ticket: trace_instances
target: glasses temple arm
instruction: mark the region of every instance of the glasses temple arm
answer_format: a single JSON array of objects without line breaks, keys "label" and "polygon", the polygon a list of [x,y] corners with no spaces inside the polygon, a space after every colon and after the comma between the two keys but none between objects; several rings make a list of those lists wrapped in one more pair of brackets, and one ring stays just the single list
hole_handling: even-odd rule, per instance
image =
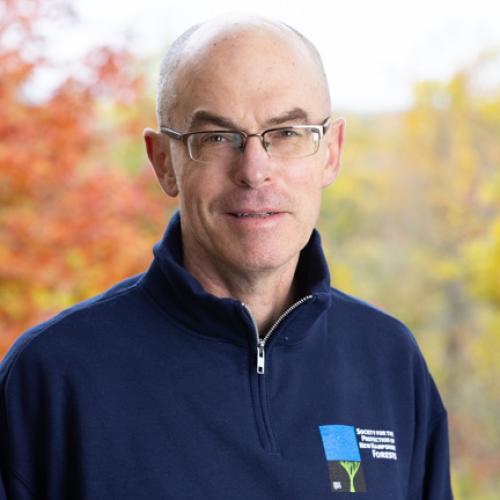
[{"label": "glasses temple arm", "polygon": [[328,117],[321,125],[323,132],[323,134],[326,133],[326,132],[331,125],[331,117]]},{"label": "glasses temple arm", "polygon": [[183,140],[183,138],[184,134],[178,132],[168,127],[160,127],[160,131],[166,135],[174,139],[179,140]]}]

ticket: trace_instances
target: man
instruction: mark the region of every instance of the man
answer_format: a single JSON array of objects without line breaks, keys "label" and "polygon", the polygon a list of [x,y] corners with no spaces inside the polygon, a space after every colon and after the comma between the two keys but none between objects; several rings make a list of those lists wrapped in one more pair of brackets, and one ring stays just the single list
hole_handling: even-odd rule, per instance
[{"label": "man", "polygon": [[145,130],[147,153],[165,193],[179,197],[179,212],[174,216],[147,272],[122,282],[104,294],[72,308],[22,336],[4,360],[1,370],[1,469],[6,499],[190,499],[315,500],[346,497],[344,493],[364,493],[363,499],[450,499],[446,412],[413,337],[400,322],[373,307],[332,288],[316,225],[322,189],[333,182],[338,172],[344,121],[332,120],[328,87],[320,58],[309,40],[281,23],[255,17],[212,21],[192,28],[173,44],[163,63],[158,96],[159,131]]}]

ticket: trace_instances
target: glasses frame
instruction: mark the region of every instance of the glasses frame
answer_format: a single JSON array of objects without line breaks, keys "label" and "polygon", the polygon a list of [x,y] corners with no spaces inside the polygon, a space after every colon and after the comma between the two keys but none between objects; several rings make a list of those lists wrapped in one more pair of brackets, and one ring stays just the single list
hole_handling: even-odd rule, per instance
[{"label": "glasses frame", "polygon": [[312,156],[318,152],[321,140],[327,131],[331,124],[331,117],[327,117],[320,125],[294,125],[270,128],[265,130],[260,133],[249,134],[245,132],[236,130],[207,130],[183,133],[169,127],[164,126],[160,127],[160,132],[175,140],[182,141],[186,146],[190,158],[194,161],[202,163],[210,163],[205,161],[193,158],[191,149],[188,142],[189,137],[194,135],[206,133],[231,133],[239,135],[242,139],[241,144],[241,152],[243,152],[247,142],[250,137],[258,137],[264,149],[267,153],[272,155],[268,149],[264,137],[266,133],[290,129],[311,129],[319,135],[315,151],[305,156],[297,157],[302,158]]}]

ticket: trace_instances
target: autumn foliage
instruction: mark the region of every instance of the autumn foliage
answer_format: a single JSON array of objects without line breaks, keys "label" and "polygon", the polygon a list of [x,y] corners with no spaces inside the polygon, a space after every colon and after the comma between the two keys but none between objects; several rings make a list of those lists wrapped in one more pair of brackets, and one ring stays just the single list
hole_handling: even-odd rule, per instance
[{"label": "autumn foliage", "polygon": [[[32,78],[50,64],[34,50],[43,42],[37,32],[38,21],[48,14],[44,9],[48,2],[10,0],[2,4],[0,19],[0,260],[0,355],[21,331],[61,309],[101,291],[121,278],[142,271],[151,257],[150,245],[159,237],[166,218],[164,207],[168,204],[156,187],[149,167],[139,165],[132,174],[114,161],[110,153],[113,144],[122,144],[127,137],[139,142],[143,126],[154,124],[150,106],[147,118],[143,109],[134,113],[128,111],[141,104],[145,91],[143,80],[131,72],[135,62],[128,52],[107,47],[96,48],[84,60],[85,74],[81,76],[68,74],[48,96],[35,102],[30,98],[29,85]],[[99,120],[108,101],[112,102],[115,115],[125,115],[109,131]]]}]

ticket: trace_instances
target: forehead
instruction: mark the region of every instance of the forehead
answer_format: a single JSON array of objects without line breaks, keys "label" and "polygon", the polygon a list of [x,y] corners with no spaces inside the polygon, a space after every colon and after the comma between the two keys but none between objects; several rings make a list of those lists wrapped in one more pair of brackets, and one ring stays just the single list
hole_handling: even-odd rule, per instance
[{"label": "forehead", "polygon": [[189,43],[175,80],[176,100],[173,111],[180,126],[188,126],[193,114],[202,110],[229,117],[234,121],[250,126],[257,125],[294,108],[304,109],[313,119],[329,113],[329,102],[328,93],[320,64],[308,46],[296,35],[289,31],[271,26],[252,27],[235,27],[217,32],[200,33]]}]

